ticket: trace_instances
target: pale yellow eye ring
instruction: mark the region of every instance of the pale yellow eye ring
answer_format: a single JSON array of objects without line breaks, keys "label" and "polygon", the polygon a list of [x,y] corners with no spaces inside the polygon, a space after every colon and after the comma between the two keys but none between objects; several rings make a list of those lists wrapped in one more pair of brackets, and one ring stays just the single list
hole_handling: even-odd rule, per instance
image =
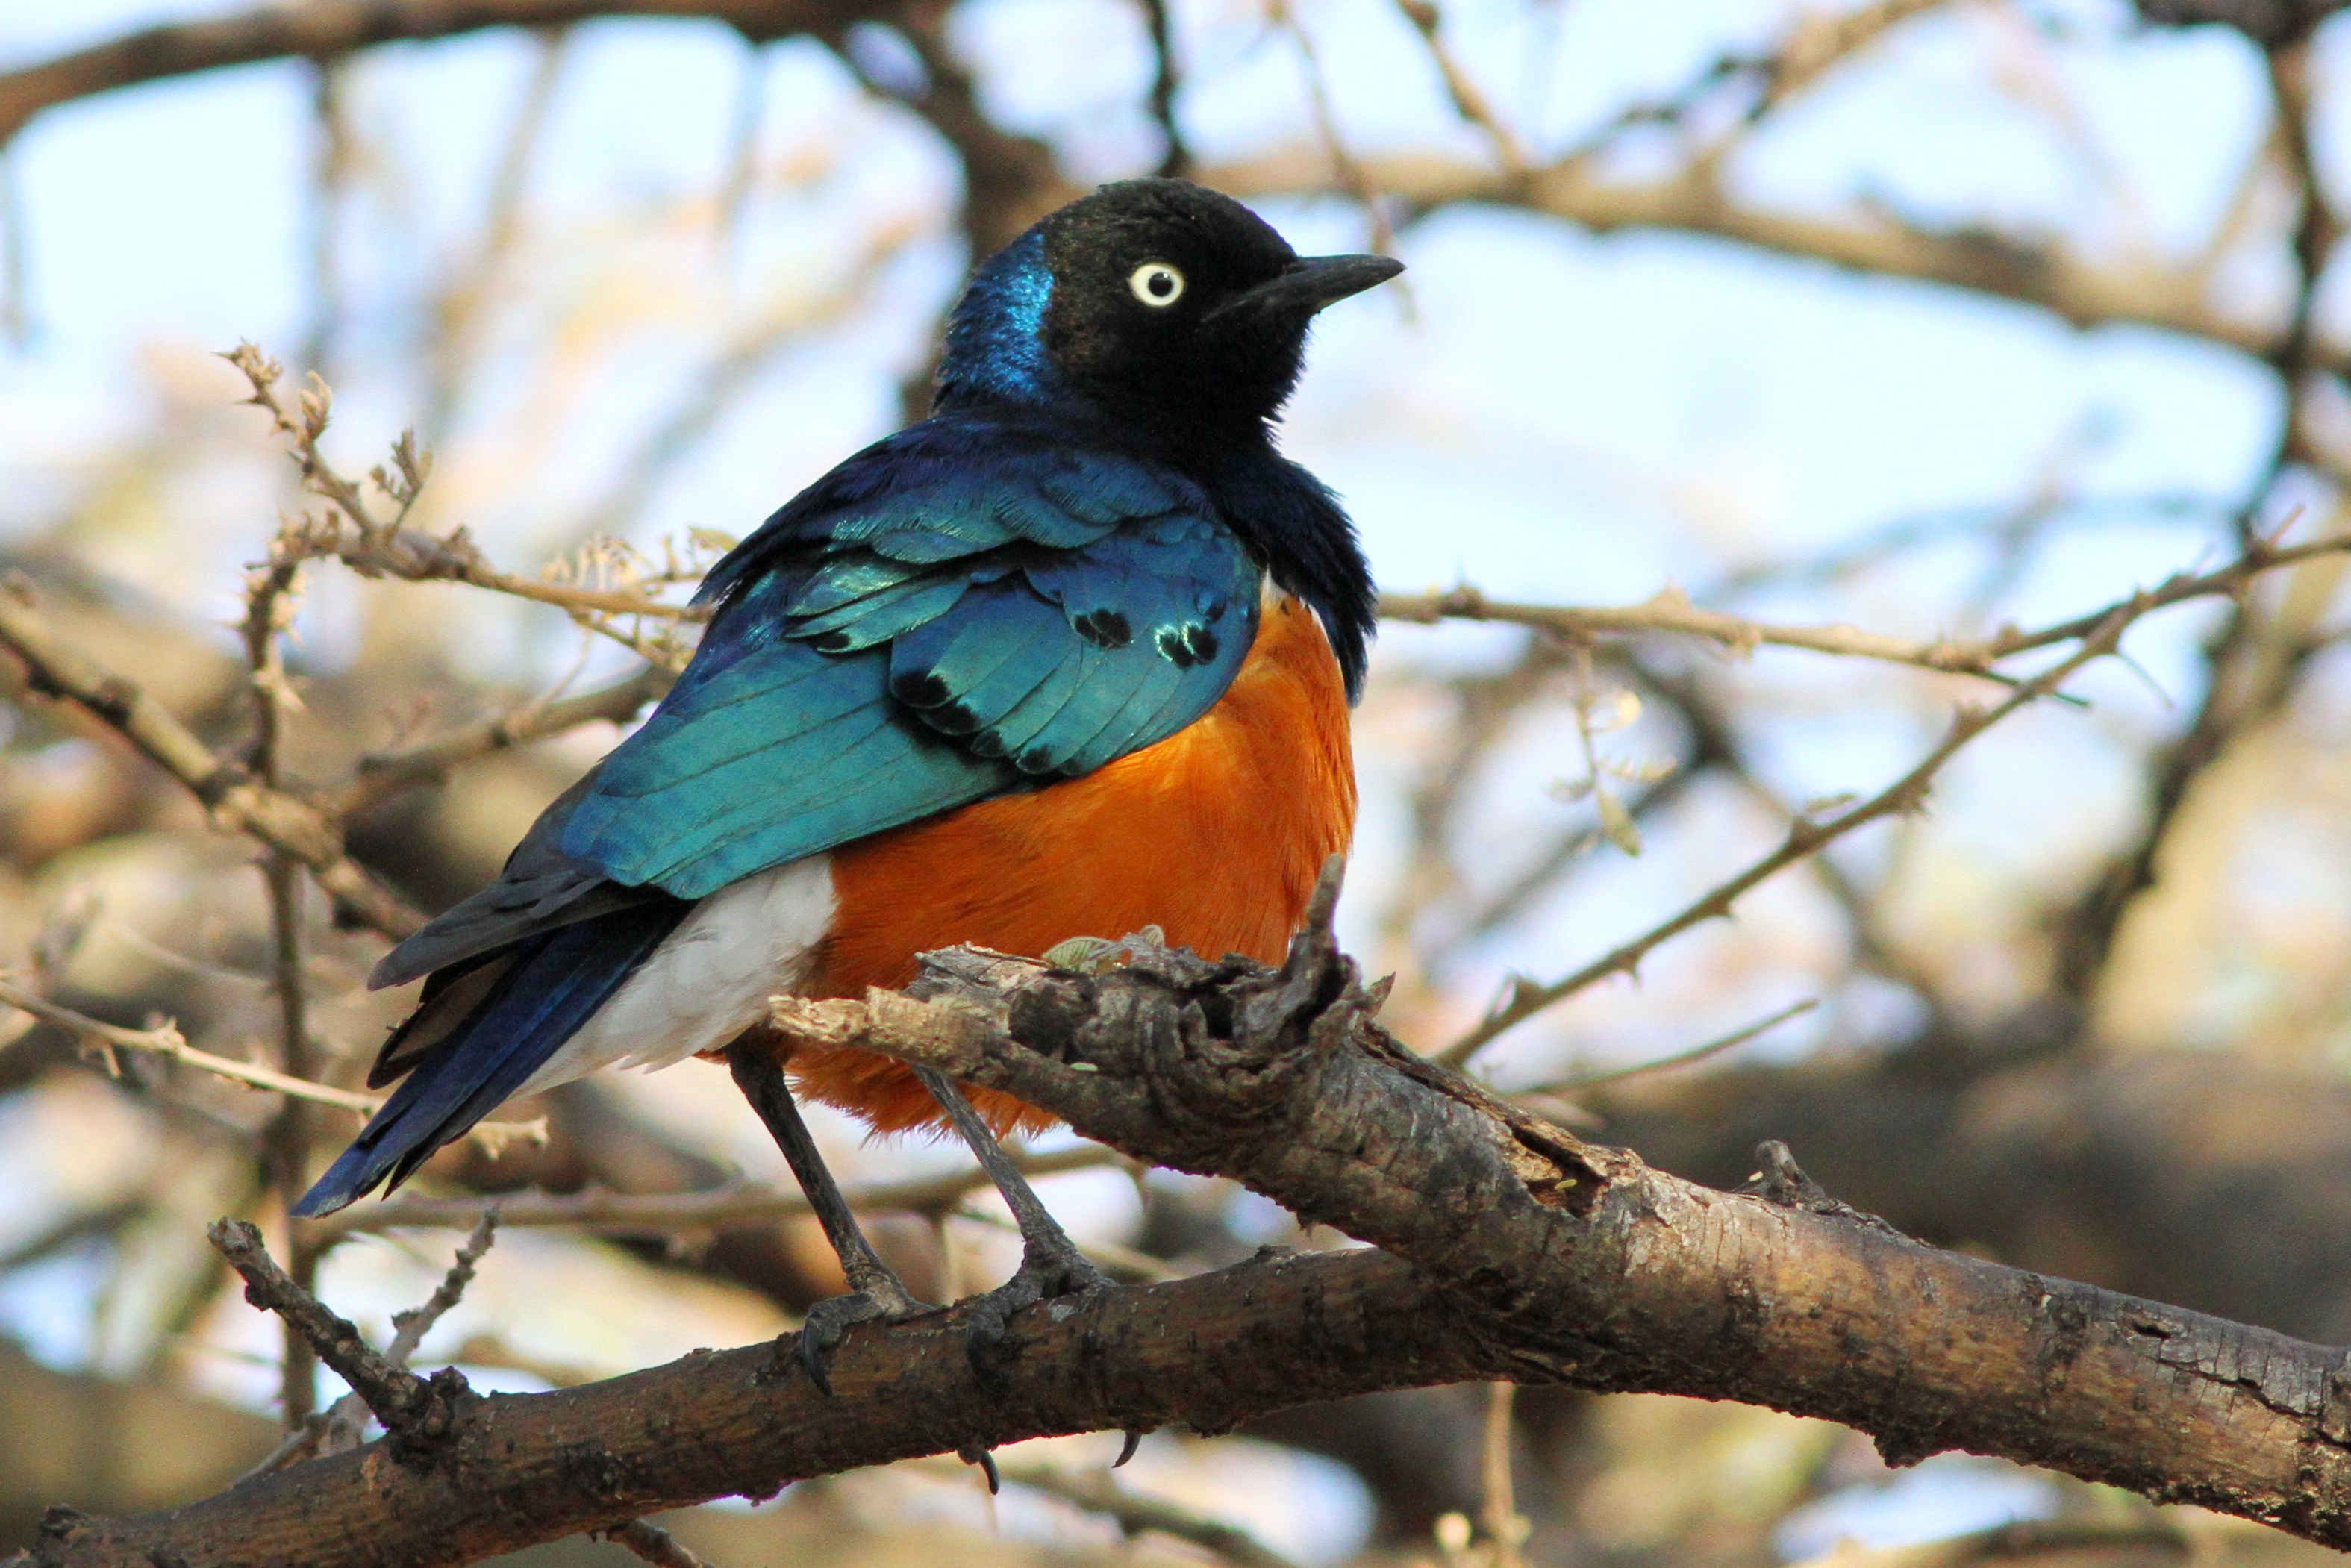
[{"label": "pale yellow eye ring", "polygon": [[1185,292],[1186,279],[1180,270],[1165,262],[1155,261],[1143,264],[1131,274],[1129,281],[1131,290],[1143,304],[1153,308],[1163,308],[1174,304]]}]

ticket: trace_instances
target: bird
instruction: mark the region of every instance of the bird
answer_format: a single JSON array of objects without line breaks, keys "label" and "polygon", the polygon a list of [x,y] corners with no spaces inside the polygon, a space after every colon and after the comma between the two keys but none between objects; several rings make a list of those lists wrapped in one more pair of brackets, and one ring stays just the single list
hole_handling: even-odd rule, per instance
[{"label": "bird", "polygon": [[1280,452],[1274,436],[1317,313],[1402,271],[1387,256],[1302,256],[1241,202],[1180,179],[1110,183],[1050,214],[974,270],[946,324],[929,416],[851,456],[784,505],[711,568],[695,596],[709,616],[692,659],[646,721],[546,809],[495,881],[392,948],[370,977],[376,988],[424,980],[420,1004],[387,1038],[368,1083],[400,1085],[293,1209],[320,1217],[402,1181],[501,1103],[602,1070],[722,1055],[810,1196],[853,1288],[811,1311],[801,1347],[814,1376],[851,1324],[925,1311],[867,1247],[800,1120],[792,1094],[847,1109],[883,1134],[952,1127],[1003,1188],[1025,1235],[1021,1270],[975,1305],[974,1357],[1023,1304],[1103,1283],[1026,1186],[996,1139],[1052,1124],[1035,1107],[862,1051],[782,1050],[760,1028],[770,996],[852,997],[913,980],[918,954],[963,943],[1041,956],[1072,937],[1156,930],[1167,945],[1278,962],[1326,860],[1349,849],[1356,805],[1349,718],[1363,688],[1377,599],[1354,527],[1332,490]]}]

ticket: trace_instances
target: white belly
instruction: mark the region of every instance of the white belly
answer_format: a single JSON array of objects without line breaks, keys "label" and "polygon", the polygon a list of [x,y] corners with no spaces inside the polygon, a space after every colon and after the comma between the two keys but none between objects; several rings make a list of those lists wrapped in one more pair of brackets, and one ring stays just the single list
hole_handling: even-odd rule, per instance
[{"label": "white belly", "polygon": [[835,902],[829,857],[818,855],[758,873],[704,898],[619,990],[515,1092],[532,1094],[609,1066],[659,1068],[726,1043],[760,1017],[768,998],[799,983],[834,918]]}]

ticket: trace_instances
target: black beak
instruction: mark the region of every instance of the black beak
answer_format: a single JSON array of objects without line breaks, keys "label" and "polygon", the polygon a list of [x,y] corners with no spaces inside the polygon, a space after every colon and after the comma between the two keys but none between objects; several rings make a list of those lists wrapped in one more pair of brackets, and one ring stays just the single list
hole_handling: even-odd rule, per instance
[{"label": "black beak", "polygon": [[1206,324],[1245,314],[1307,319],[1332,304],[1386,281],[1405,270],[1403,264],[1393,257],[1373,254],[1300,258],[1278,276],[1215,307],[1203,318]]}]

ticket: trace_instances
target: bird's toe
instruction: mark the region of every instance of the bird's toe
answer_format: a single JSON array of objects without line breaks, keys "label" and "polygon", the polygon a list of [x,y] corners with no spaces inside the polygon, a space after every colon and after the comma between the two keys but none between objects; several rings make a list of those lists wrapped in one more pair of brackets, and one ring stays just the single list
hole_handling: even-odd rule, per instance
[{"label": "bird's toe", "polygon": [[888,1282],[819,1301],[807,1311],[799,1339],[799,1360],[813,1382],[828,1396],[833,1393],[829,1373],[833,1356],[851,1327],[871,1321],[899,1322],[936,1309],[914,1298],[893,1277]]},{"label": "bird's toe", "polygon": [[1025,1250],[1022,1265],[1005,1283],[967,1303],[966,1351],[976,1375],[987,1385],[998,1387],[1006,1379],[1009,1320],[1026,1308],[1042,1301],[1088,1297],[1113,1288],[1113,1282],[1063,1237],[1057,1243],[1037,1239]]}]

